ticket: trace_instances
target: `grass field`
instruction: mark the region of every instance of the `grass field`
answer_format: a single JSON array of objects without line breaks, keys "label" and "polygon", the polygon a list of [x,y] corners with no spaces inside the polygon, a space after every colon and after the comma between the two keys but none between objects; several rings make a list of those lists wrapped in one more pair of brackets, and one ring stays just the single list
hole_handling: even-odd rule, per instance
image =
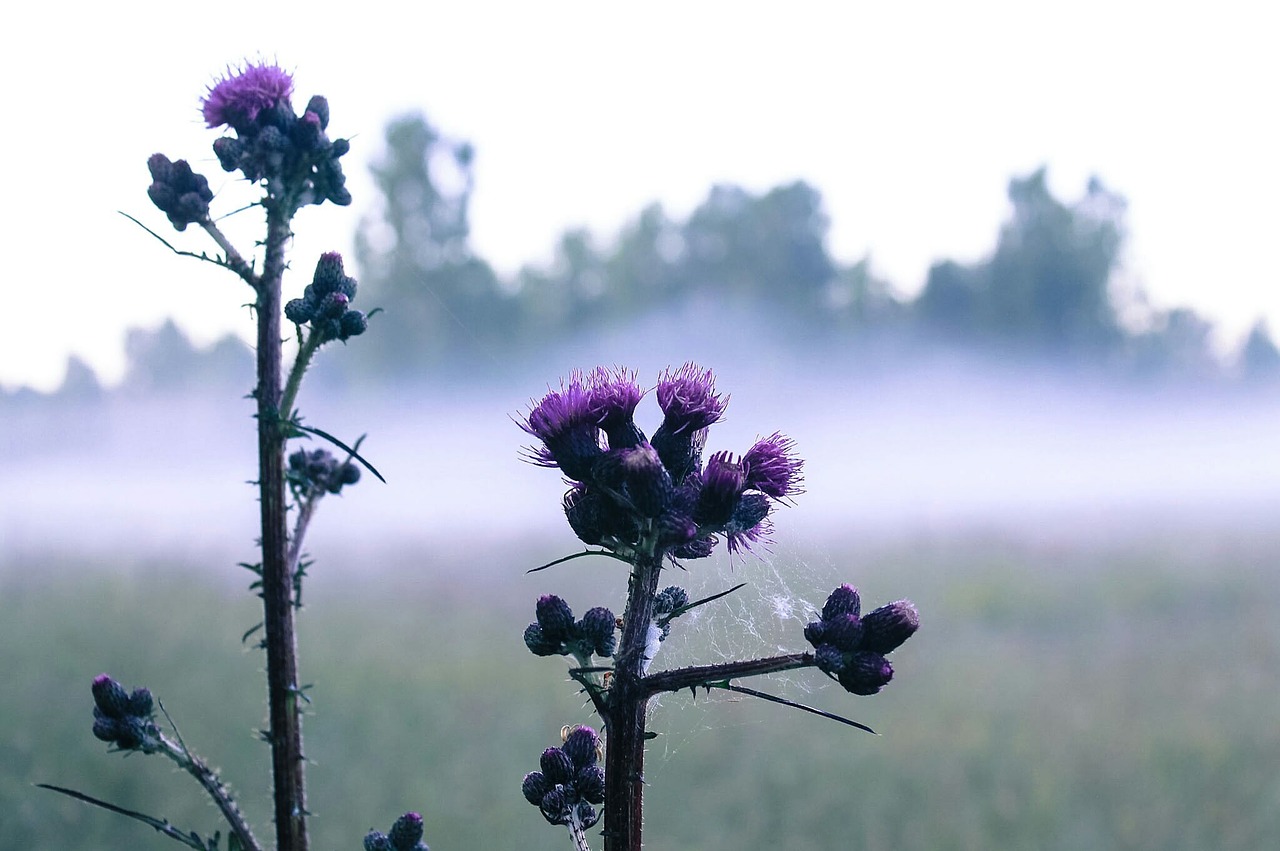
[{"label": "grass field", "polygon": [[[659,666],[800,648],[805,603],[818,604],[840,580],[859,585],[869,606],[910,596],[922,612],[922,630],[894,656],[897,678],[880,696],[856,699],[809,671],[755,686],[854,717],[881,732],[873,736],[761,701],[670,694],[656,707],[648,766],[647,849],[1260,849],[1280,846],[1280,536],[1183,534],[1120,539],[1097,545],[1027,544],[1007,536],[954,535],[859,546],[833,540],[778,550],[767,560],[696,565],[673,580],[710,592],[745,579],[751,585],[671,639]],[[612,562],[583,560],[527,577],[523,569],[562,553],[538,544],[527,551],[484,546],[464,554],[386,550],[362,556],[363,574],[343,573],[344,558],[326,555],[308,589],[300,653],[314,702],[306,729],[314,848],[356,850],[369,827],[385,828],[405,809],[422,810],[433,849],[566,849],[567,833],[547,825],[519,794],[520,779],[565,724],[592,721],[564,674],[563,660],[531,657],[519,640],[538,593],[559,592],[577,609],[616,604],[624,583]],[[0,848],[178,847],[142,826],[32,787],[37,781],[66,785],[207,833],[221,825],[194,785],[159,759],[111,754],[91,736],[89,680],[104,670],[131,686],[146,684],[162,699],[189,744],[222,769],[264,837],[269,837],[266,750],[252,735],[265,717],[260,655],[239,642],[257,617],[256,600],[236,588],[235,569],[179,556],[82,560],[29,553],[5,557],[0,573]]]}]

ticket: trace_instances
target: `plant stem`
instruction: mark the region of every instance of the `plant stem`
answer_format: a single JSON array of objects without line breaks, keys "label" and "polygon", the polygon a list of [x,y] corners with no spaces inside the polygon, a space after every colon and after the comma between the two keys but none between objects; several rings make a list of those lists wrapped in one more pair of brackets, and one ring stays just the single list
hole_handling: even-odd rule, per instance
[{"label": "plant stem", "polygon": [[300,387],[302,378],[306,371],[314,354],[319,347],[320,336],[314,329],[308,335],[300,347],[286,382],[280,405],[281,415],[287,419],[292,419],[294,413],[293,409]]},{"label": "plant stem", "polygon": [[605,761],[606,784],[604,808],[604,851],[640,851],[642,840],[643,802],[643,766],[646,735],[646,711],[649,694],[644,685],[645,649],[653,615],[653,606],[661,571],[662,553],[650,551],[639,556],[633,567],[619,648],[615,658],[614,677],[608,695],[607,742]]},{"label": "plant stem", "polygon": [[210,796],[237,838],[245,851],[262,851],[262,847],[257,840],[230,792],[217,775],[203,760],[191,753],[182,745],[161,735],[162,752],[194,777]]},{"label": "plant stem", "polygon": [[279,202],[267,205],[267,237],[263,271],[257,293],[257,412],[259,443],[259,481],[261,520],[262,575],[269,711],[269,737],[272,753],[274,810],[278,851],[307,851],[306,804],[299,684],[294,618],[292,569],[288,562],[288,546],[284,458],[285,439],[281,384],[281,287],[285,261],[285,245],[290,236],[288,206]]},{"label": "plant stem", "polygon": [[761,675],[815,665],[813,653],[795,653],[751,660],[681,668],[661,672],[645,677],[642,684],[646,697],[661,692],[671,692],[704,687],[734,679]]}]

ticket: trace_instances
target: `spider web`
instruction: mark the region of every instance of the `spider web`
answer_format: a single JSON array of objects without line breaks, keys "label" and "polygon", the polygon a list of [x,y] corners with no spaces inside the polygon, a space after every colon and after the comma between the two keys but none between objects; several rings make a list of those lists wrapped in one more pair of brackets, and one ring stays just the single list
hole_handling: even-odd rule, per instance
[{"label": "spider web", "polygon": [[[793,548],[758,549],[745,557],[720,554],[713,558],[686,563],[687,571],[667,570],[662,585],[679,584],[694,601],[745,582],[746,586],[725,597],[694,609],[672,622],[671,633],[653,662],[653,671],[693,665],[714,664],[803,651],[810,648],[803,636],[804,625],[814,619],[831,590],[840,582],[833,564],[814,563],[801,557]],[[734,712],[731,704],[753,699],[720,691],[698,692],[696,699],[687,692],[659,695],[650,704],[650,729],[661,735],[649,746],[654,768],[659,768],[697,737],[714,730],[764,724],[760,714]],[[741,684],[772,694],[804,702],[805,696],[830,685],[828,678],[809,668],[744,679]],[[789,711],[779,705],[777,713]]]}]

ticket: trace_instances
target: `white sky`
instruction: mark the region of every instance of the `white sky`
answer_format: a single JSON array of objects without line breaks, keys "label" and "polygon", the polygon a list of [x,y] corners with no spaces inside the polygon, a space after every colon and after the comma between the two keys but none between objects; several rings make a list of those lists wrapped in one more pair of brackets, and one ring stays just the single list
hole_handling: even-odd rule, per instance
[{"label": "white sky", "polygon": [[[871,253],[874,267],[906,292],[915,292],[934,258],[976,259],[989,251],[1006,210],[1006,180],[1046,163],[1058,196],[1074,199],[1091,173],[1128,198],[1131,239],[1126,278],[1148,290],[1157,305],[1189,304],[1221,323],[1228,344],[1262,314],[1280,331],[1280,289],[1273,248],[1280,233],[1280,50],[1264,3],[1168,4],[1081,1],[1055,4],[1021,2],[835,3],[664,2],[307,3],[224,0],[204,7],[169,3],[24,4],[9,13],[0,38],[0,70],[7,113],[0,148],[5,170],[0,287],[8,315],[0,341],[0,384],[53,387],[73,351],[111,380],[123,369],[123,330],[173,316],[202,343],[231,330],[249,334],[248,289],[223,271],[174,256],[115,211],[134,214],[183,248],[211,248],[198,230],[176,235],[145,197],[148,154],[190,159],[230,204],[244,192],[215,165],[197,99],[226,63],[264,55],[295,71],[297,105],[319,92],[332,102],[331,135],[355,137],[345,164],[356,200],[351,208],[310,208],[297,219],[296,266],[306,270],[322,250],[348,250],[359,216],[375,201],[364,173],[389,116],[420,107],[437,127],[478,146],[473,238],[479,252],[503,271],[547,259],[558,233],[577,224],[607,235],[653,199],[683,217],[717,181],[735,182],[756,190],[801,177],[822,189],[832,221],[831,250],[843,262]],[[246,250],[257,229],[236,232]]]}]

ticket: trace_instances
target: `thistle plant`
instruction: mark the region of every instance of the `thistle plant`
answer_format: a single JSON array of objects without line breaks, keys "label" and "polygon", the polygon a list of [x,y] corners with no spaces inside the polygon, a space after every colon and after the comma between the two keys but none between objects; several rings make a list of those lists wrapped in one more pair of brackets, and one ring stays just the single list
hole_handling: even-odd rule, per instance
[{"label": "thistle plant", "polygon": [[597,821],[594,805],[602,804],[604,851],[638,851],[642,845],[644,768],[649,702],[658,693],[720,689],[766,699],[870,731],[858,722],[737,684],[740,679],[813,666],[853,694],[870,696],[889,683],[894,671],[886,656],[914,633],[919,624],[915,607],[904,599],[862,615],[859,593],[847,583],[832,591],[818,617],[803,630],[811,649],[772,657],[655,671],[652,666],[676,619],[743,586],[691,602],[684,588],[661,585],[665,567],[710,556],[722,540],[730,553],[740,553],[769,538],[771,513],[802,492],[803,466],[792,440],[777,432],[759,440],[739,456],[723,450],[703,458],[709,428],[722,419],[728,400],[716,392],[713,372],[690,363],[662,374],[653,392],[664,418],[648,438],[633,419],[643,395],[634,372],[619,368],[577,373],[533,405],[519,425],[539,442],[528,450],[527,461],[561,471],[570,483],[562,504],[571,529],[588,549],[533,570],[541,570],[581,556],[602,555],[628,565],[628,583],[620,620],[605,607],[594,607],[576,620],[568,602],[556,595],[541,595],[523,639],[535,656],[572,656],[569,675],[578,683],[602,721],[604,734],[603,789],[596,784],[594,730],[584,727],[567,733],[563,747],[545,750],[539,770],[526,775],[521,791],[549,823],[568,826],[576,848],[587,848],[583,831]]},{"label": "thistle plant", "polygon": [[[251,288],[256,322],[257,383],[252,392],[258,436],[257,496],[260,504],[260,560],[242,565],[256,575],[252,585],[263,601],[263,621],[245,636],[261,634],[260,647],[265,650],[268,693],[268,727],[260,733],[271,749],[275,847],[283,851],[308,850],[308,811],[302,729],[303,707],[308,699],[299,675],[295,622],[307,566],[303,549],[306,533],[321,500],[359,482],[362,467],[382,478],[358,453],[360,440],[349,446],[321,429],[305,424],[296,407],[303,378],[318,349],[365,333],[368,316],[352,307],[358,283],[346,274],[340,253],[321,254],[301,298],[281,303],[293,216],[306,205],[351,204],[340,161],[350,148],[348,140],[328,136],[330,109],[325,97],[310,97],[300,114],[293,107],[294,81],[290,74],[274,64],[254,63],[230,70],[203,96],[201,113],[209,128],[229,131],[212,145],[222,170],[239,175],[261,193],[252,206],[265,216],[259,256],[245,255],[223,233],[209,208],[215,197],[206,178],[184,161],[156,153],[147,162],[152,181],[146,194],[179,233],[195,224],[215,243],[216,253],[180,249],[132,217],[174,253],[226,268]],[[146,688],[129,691],[105,673],[93,680],[93,734],[122,752],[165,755],[198,780],[228,824],[227,848],[260,851],[265,847],[253,834],[226,785],[186,746],[168,714],[163,715],[172,733],[163,732],[154,711],[160,705]],[[46,787],[136,819],[193,848],[213,851],[219,847],[220,832],[207,837],[69,789]],[[408,812],[384,835],[375,831],[364,839],[367,850],[425,851],[421,816]],[[284,319],[290,323],[298,345],[286,377],[282,344]],[[290,441],[315,438],[337,449],[299,447],[289,453]]]}]

